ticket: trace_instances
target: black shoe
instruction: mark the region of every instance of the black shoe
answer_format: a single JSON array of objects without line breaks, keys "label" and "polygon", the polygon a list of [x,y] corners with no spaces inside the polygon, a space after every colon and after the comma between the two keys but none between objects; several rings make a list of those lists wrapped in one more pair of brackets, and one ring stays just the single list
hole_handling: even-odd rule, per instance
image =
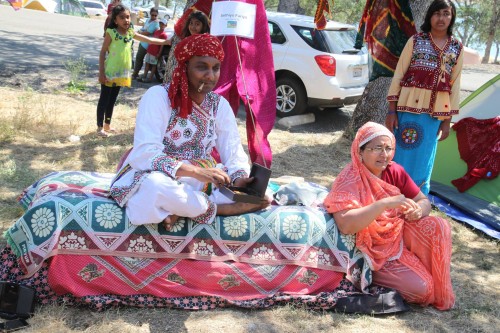
[{"label": "black shoe", "polygon": [[363,294],[356,295],[339,298],[336,303],[334,310],[341,313],[364,314],[369,314],[373,315],[382,314],[389,314],[409,311],[410,309],[408,305],[404,301],[400,294],[395,291],[388,291],[390,292],[382,293],[377,295]]}]

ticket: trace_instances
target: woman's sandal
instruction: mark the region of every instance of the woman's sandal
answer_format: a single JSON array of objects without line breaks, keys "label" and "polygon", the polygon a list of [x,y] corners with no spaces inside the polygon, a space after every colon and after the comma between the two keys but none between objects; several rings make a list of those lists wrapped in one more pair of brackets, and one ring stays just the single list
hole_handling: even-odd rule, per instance
[{"label": "woman's sandal", "polygon": [[97,136],[102,137],[108,137],[109,135],[104,129],[100,128],[98,128],[97,131]]}]

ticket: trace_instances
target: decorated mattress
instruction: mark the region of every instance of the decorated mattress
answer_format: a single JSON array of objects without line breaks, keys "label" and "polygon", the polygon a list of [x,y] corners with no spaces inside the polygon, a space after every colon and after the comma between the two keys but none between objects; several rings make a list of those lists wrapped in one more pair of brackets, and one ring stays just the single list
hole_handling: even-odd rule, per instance
[{"label": "decorated mattress", "polygon": [[[125,213],[107,194],[113,174],[73,171],[51,173],[27,188],[18,199],[26,211],[5,234],[9,247],[3,259],[13,260],[17,269],[2,267],[4,278],[35,282],[43,273],[50,292],[39,290],[46,300],[63,298],[77,300],[99,299],[93,306],[122,303],[143,306],[179,306],[188,297],[213,297],[213,304],[235,303],[239,305],[262,304],[285,297],[303,302],[306,298],[316,304],[317,298],[330,299],[322,308],[334,305],[337,292],[355,291],[354,286],[366,291],[371,281],[371,273],[360,252],[356,249],[354,236],[340,234],[332,218],[319,207],[276,205],[258,212],[234,216],[218,217],[210,224],[199,224],[189,219],[179,219],[169,232],[160,224],[136,226],[130,223]],[[190,302],[187,308],[214,307]],[[142,295],[139,305],[130,300],[138,295]]]}]

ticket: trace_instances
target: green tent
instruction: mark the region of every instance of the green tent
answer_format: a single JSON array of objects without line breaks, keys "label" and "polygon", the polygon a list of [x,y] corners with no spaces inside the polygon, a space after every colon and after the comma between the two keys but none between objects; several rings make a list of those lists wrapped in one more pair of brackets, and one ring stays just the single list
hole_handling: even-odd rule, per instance
[{"label": "green tent", "polygon": [[[467,164],[460,157],[457,139],[455,130],[451,130],[450,135],[446,140],[439,142],[431,179],[431,193],[475,216],[500,232],[500,176],[493,179],[482,179],[472,187],[461,194],[450,181],[460,178],[467,173]],[[478,89],[462,102],[460,106],[460,115],[453,118],[454,123],[466,117],[472,117],[478,119],[488,119],[498,117],[500,113],[500,76],[499,74]]]}]

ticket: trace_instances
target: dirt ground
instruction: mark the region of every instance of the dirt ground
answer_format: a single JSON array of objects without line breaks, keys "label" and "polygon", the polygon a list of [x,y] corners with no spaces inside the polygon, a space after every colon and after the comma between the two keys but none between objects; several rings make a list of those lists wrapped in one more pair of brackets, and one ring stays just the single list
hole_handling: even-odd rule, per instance
[{"label": "dirt ground", "polygon": [[[267,332],[497,332],[500,325],[500,309],[498,301],[500,294],[499,242],[450,219],[453,230],[452,278],[457,300],[455,309],[445,312],[413,306],[411,311],[403,314],[379,317],[338,314],[330,311],[316,312],[290,307],[279,307],[266,310],[225,309],[193,312],[178,310],[121,308],[103,312],[94,312],[84,308],[67,308],[55,305],[37,306],[35,316],[29,320],[32,325],[25,332]],[[0,64],[0,171],[0,231],[5,231],[22,213],[15,201],[22,189],[52,170],[92,170],[112,173],[121,154],[131,145],[137,101],[150,85],[134,82],[134,88],[121,92],[113,122],[121,133],[104,140],[94,136],[95,108],[100,93],[94,73],[88,73],[86,92],[69,94],[66,87],[69,80],[68,73],[61,69],[46,73],[39,72],[23,73],[2,69]],[[306,129],[285,130],[276,127],[269,137],[274,153],[273,176],[290,175],[303,177],[307,169],[307,179],[328,187],[349,160],[349,142],[342,138],[342,130],[316,132]],[[463,69],[497,73],[499,67],[492,65],[483,65]],[[240,134],[244,138],[244,119],[238,119]],[[79,141],[69,141],[71,135],[79,136]],[[342,119],[349,120],[349,112],[343,112]]]}]

